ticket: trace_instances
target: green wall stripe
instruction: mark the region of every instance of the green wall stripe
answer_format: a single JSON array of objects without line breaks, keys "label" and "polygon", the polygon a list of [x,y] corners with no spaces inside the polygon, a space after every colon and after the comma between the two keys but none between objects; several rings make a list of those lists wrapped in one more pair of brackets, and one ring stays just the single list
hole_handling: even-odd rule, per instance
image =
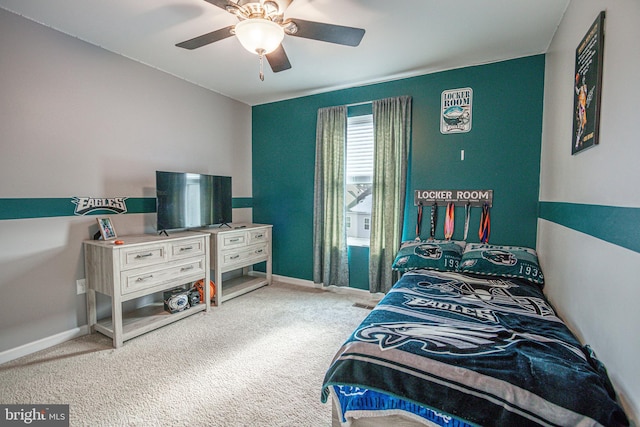
[{"label": "green wall stripe", "polygon": [[45,199],[0,199],[0,220],[12,219],[35,218],[44,217],[67,216],[70,210],[72,216],[75,206],[71,202],[71,198],[63,199],[43,198]]},{"label": "green wall stripe", "polygon": [[621,207],[557,202],[539,202],[539,217],[600,239],[636,252],[640,252],[640,208]]},{"label": "green wall stripe", "polygon": [[[0,198],[0,220],[39,218],[67,216],[78,216],[75,212],[76,205],[73,201],[73,198]],[[127,210],[126,214],[152,213],[156,212],[156,198],[149,197],[145,198],[138,198],[130,197],[125,200]],[[232,199],[232,208],[243,208],[252,207],[253,203],[253,199],[249,197]],[[87,215],[115,215],[119,213],[104,209],[99,209],[86,214]]]},{"label": "green wall stripe", "polygon": [[253,199],[249,197],[246,197],[242,198],[233,198],[232,201],[232,208],[249,208],[253,207]]}]

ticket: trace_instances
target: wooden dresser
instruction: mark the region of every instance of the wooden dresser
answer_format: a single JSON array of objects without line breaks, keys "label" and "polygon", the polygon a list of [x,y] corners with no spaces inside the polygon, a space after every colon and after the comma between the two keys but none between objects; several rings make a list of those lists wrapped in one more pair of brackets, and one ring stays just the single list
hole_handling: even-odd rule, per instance
[{"label": "wooden dresser", "polygon": [[[263,224],[235,223],[229,227],[211,228],[203,230],[211,234],[211,267],[214,272],[214,282],[216,286],[215,305],[225,301],[251,291],[263,286],[271,284],[272,276],[272,263],[271,246],[272,226]],[[266,262],[266,274],[253,274],[253,265],[262,262]],[[227,278],[223,278],[223,272]]]},{"label": "wooden dresser", "polygon": [[[115,246],[114,241],[93,240],[84,242],[85,266],[87,289],[87,304],[88,322],[91,330],[100,332],[112,338],[114,347],[121,347],[125,341],[200,311],[209,310],[210,304],[203,302],[179,312],[171,314],[164,310],[163,303],[154,302],[138,305],[136,309],[124,312],[122,303],[139,298],[141,302],[150,299],[144,297],[182,286],[187,290],[195,281],[203,279],[207,284],[210,279],[209,234],[196,232],[175,232],[168,236],[146,235],[124,236],[118,238],[125,244]],[[98,320],[96,306],[96,292],[111,297],[111,317]],[[210,300],[209,287],[205,286],[205,302]]]}]

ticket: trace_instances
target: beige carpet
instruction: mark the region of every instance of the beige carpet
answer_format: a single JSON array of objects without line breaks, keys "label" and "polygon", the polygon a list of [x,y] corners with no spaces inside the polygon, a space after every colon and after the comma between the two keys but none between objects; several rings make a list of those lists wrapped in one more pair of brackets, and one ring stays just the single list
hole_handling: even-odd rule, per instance
[{"label": "beige carpet", "polygon": [[331,404],[322,404],[320,399],[323,376],[336,351],[369,311],[354,305],[356,299],[348,295],[280,283],[274,284],[226,302],[207,313],[200,313],[127,342],[118,350],[111,348],[111,340],[100,334],[82,337],[0,366],[0,403],[70,404],[70,426],[330,426]]}]

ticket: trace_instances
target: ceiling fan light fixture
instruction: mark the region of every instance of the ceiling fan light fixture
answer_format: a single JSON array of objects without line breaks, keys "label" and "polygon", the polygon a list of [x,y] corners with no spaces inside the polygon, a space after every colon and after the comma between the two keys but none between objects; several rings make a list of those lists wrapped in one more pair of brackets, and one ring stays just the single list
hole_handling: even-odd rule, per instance
[{"label": "ceiling fan light fixture", "polygon": [[279,10],[279,6],[278,5],[275,1],[268,0],[263,2],[262,6],[264,10],[264,12],[266,16],[270,16],[278,14]]},{"label": "ceiling fan light fixture", "polygon": [[276,23],[270,20],[261,18],[252,18],[239,22],[235,27],[235,34],[238,39],[244,48],[250,52],[258,55],[272,53],[280,44],[284,37],[284,31],[282,27]]}]

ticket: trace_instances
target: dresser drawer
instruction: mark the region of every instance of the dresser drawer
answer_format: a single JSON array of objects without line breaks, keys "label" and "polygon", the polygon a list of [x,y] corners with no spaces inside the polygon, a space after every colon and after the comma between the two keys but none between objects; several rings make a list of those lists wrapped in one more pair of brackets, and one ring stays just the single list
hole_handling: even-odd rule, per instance
[{"label": "dresser drawer", "polygon": [[185,240],[177,242],[172,242],[170,248],[170,259],[180,259],[193,256],[205,254],[205,246],[203,238],[196,238],[198,239]]},{"label": "dresser drawer", "polygon": [[268,231],[265,229],[259,229],[257,230],[250,230],[248,233],[248,245],[265,242],[269,241],[268,236]]},{"label": "dresser drawer", "polygon": [[198,257],[191,259],[187,259],[169,266],[165,265],[158,266],[157,268],[149,267],[126,271],[121,273],[121,294],[124,295],[134,292],[151,288],[165,283],[169,283],[173,286],[181,279],[185,279],[195,275],[202,276],[205,272],[205,257]]},{"label": "dresser drawer", "polygon": [[265,242],[265,244],[256,245],[223,252],[221,266],[223,268],[239,264],[246,264],[250,261],[255,259],[266,258],[268,254],[268,246]]},{"label": "dresser drawer", "polygon": [[233,251],[227,251],[222,254],[221,267],[225,267],[239,263],[243,263],[248,257],[248,252],[244,249]]},{"label": "dresser drawer", "polygon": [[156,244],[154,245],[146,245],[143,247],[135,246],[122,248],[120,251],[120,259],[121,269],[123,270],[162,263],[168,260],[167,245],[163,244]]},{"label": "dresser drawer", "polygon": [[220,249],[223,250],[244,246],[246,246],[247,242],[247,233],[243,231],[240,232],[228,233],[223,234],[222,236]]},{"label": "dresser drawer", "polygon": [[250,260],[254,259],[257,260],[265,259],[268,255],[268,246],[265,242],[264,244],[254,245],[250,247],[246,248],[248,254],[247,259]]}]

